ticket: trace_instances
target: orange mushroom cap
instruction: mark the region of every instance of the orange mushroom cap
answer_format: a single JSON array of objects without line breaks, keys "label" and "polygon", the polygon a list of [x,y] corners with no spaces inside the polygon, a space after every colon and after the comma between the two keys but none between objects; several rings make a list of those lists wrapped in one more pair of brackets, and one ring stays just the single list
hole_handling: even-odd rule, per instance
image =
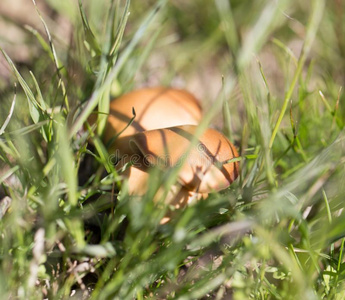
[{"label": "orange mushroom cap", "polygon": [[[190,125],[196,125],[200,122],[202,115],[201,107],[198,101],[193,95],[186,91],[177,89],[161,87],[147,88],[137,90],[126,94],[110,102],[110,110],[104,135],[104,140],[107,144],[115,135],[121,133],[120,137],[123,138],[128,137],[136,133],[144,131],[187,124]],[[126,139],[121,140],[119,139],[112,148],[117,148],[126,153],[127,149],[122,146],[127,144]],[[128,125],[133,117],[133,107],[136,115],[132,123]]]}]

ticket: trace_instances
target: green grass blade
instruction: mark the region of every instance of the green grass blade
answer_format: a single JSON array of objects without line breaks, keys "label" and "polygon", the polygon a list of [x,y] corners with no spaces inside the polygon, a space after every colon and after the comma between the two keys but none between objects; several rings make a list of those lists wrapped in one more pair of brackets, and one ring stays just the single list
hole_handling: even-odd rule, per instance
[{"label": "green grass blade", "polygon": [[237,63],[240,70],[244,69],[251,60],[253,54],[257,52],[263,45],[270,34],[272,29],[275,29],[280,22],[284,20],[282,11],[284,10],[288,3],[288,1],[284,0],[280,0],[278,1],[269,1],[264,8],[255,24],[251,26],[251,28],[244,41],[242,46],[239,51],[238,61]]},{"label": "green grass blade", "polygon": [[66,184],[68,191],[68,201],[71,207],[76,207],[78,200],[77,183],[75,163],[73,158],[73,154],[70,145],[70,139],[67,138],[67,129],[61,120],[56,126],[57,136],[58,136],[57,145],[58,143],[57,152],[57,160],[58,164],[61,168],[62,177]]},{"label": "green grass blade", "polygon": [[113,45],[110,50],[109,55],[112,56],[117,53],[121,44],[128,19],[129,15],[130,0],[126,0],[126,2],[123,14],[119,24],[118,27],[117,31],[115,35],[115,40]]},{"label": "green grass blade", "polygon": [[84,31],[85,35],[86,41],[90,46],[94,54],[92,54],[92,56],[97,55],[101,55],[102,51],[101,52],[101,48],[94,34],[91,29],[89,24],[84,10],[82,5],[82,1],[80,0],[79,1],[79,10],[82,21]]},{"label": "green grass blade", "polygon": [[33,3],[35,7],[37,13],[43,25],[48,38],[51,53],[52,53],[54,63],[56,68],[56,72],[58,76],[59,80],[58,87],[60,87],[62,92],[63,98],[66,106],[67,112],[69,109],[69,105],[65,86],[64,82],[62,78],[61,70],[62,68],[59,64],[59,62],[55,48],[54,44],[53,43],[51,35],[47,25],[42,16],[39,9],[38,8],[35,0],[32,0]]},{"label": "green grass blade", "polygon": [[29,106],[30,113],[32,120],[36,123],[39,121],[41,108],[38,102],[35,98],[33,93],[24,79],[19,72],[15,66],[13,62],[4,50],[0,48],[0,49],[6,60],[11,67],[14,72],[16,77],[24,91],[27,97]]},{"label": "green grass blade", "polygon": [[120,57],[115,65],[110,71],[101,87],[97,85],[95,90],[92,94],[87,104],[72,126],[69,132],[69,135],[72,136],[82,127],[82,125],[86,120],[98,103],[100,95],[102,95],[105,90],[116,78],[136,46],[143,37],[145,33],[148,28],[152,23],[157,13],[165,4],[167,0],[160,0],[152,11],[148,13],[146,18],[141,25]]},{"label": "green grass blade", "polygon": [[7,126],[10,121],[13,114],[16,101],[16,83],[15,85],[14,96],[12,102],[10,110],[8,115],[3,125],[1,126],[0,131],[0,136],[4,133]]},{"label": "green grass blade", "polygon": [[295,87],[300,76],[304,65],[315,37],[317,31],[324,12],[325,2],[324,0],[313,0],[313,8],[311,17],[307,27],[307,31],[301,54],[299,58],[297,68],[294,74],[290,87],[285,96],[283,105],[280,112],[278,119],[274,127],[270,141],[269,146],[270,150],[272,148],[273,144],[288,105]]}]

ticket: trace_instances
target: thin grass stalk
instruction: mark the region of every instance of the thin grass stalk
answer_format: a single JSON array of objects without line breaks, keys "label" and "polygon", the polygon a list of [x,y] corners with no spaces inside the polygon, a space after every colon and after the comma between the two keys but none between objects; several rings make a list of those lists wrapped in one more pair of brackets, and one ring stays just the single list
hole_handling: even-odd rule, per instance
[{"label": "thin grass stalk", "polygon": [[109,86],[118,75],[121,70],[135,48],[142,38],[148,28],[154,19],[157,13],[165,4],[168,0],[160,0],[152,11],[148,14],[146,18],[139,28],[130,42],[119,58],[117,62],[112,68],[109,72],[101,86],[97,86],[91,96],[86,105],[74,123],[71,127],[69,131],[69,138],[76,134],[98,103],[100,95],[102,95],[107,87]]},{"label": "thin grass stalk", "polygon": [[273,129],[272,135],[269,144],[269,150],[271,150],[276,136],[284,116],[290,100],[298,80],[300,77],[306,60],[310,50],[323,15],[325,4],[325,0],[314,0],[312,12],[310,20],[307,26],[306,35],[302,50],[298,62],[296,70],[289,88],[285,96],[282,108],[279,115],[278,119]]},{"label": "thin grass stalk", "polygon": [[[52,55],[53,55],[53,59],[56,69],[57,74],[59,79],[59,82],[58,87],[61,87],[61,89],[66,108],[67,112],[69,111],[69,103],[65,86],[65,84],[62,77],[61,71],[61,67],[59,64],[58,58],[56,52],[55,47],[53,43],[51,35],[47,25],[43,18],[39,9],[38,8],[35,0],[32,0],[33,3],[35,7],[37,13],[43,25],[48,38],[49,43]],[[62,108],[63,103],[60,107]]]}]

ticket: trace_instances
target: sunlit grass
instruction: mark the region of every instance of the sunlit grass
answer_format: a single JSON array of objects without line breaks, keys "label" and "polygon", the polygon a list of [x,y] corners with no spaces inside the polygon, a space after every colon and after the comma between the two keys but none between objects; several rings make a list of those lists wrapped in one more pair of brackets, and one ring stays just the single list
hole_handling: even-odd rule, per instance
[{"label": "sunlit grass", "polygon": [[[48,1],[55,10],[73,24],[74,32],[69,45],[62,45],[42,13],[32,17],[42,20],[44,31],[38,32],[31,28],[22,29],[42,48],[29,67],[18,64],[0,42],[2,54],[13,75],[8,86],[1,92],[0,155],[0,291],[3,299],[67,299],[71,296],[99,299],[241,299],[344,299],[344,236],[345,156],[343,75],[345,68],[344,45],[339,27],[340,4],[317,0],[300,3],[296,1],[200,1],[186,3],[154,1],[150,4],[131,1],[100,1],[97,7],[90,1],[80,1],[67,8],[64,3]],[[151,182],[149,192],[140,200],[128,196],[126,185],[120,183],[121,172],[116,171],[101,137],[111,98],[137,87],[159,83],[192,89],[201,99],[206,113],[199,130],[212,126],[222,131],[236,144],[240,154],[241,174],[228,190],[210,194],[207,199],[173,213],[173,220],[161,226],[160,221],[171,208],[151,200],[159,184],[169,188],[176,180],[178,169],[172,169],[158,182]],[[97,116],[97,127],[85,123],[91,114]],[[203,75],[210,86],[203,84]]]}]

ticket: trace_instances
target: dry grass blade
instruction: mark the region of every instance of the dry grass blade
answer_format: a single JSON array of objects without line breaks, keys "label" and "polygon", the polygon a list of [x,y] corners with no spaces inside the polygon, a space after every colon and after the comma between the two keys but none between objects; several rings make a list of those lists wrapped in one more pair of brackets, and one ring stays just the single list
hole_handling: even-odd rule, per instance
[{"label": "dry grass blade", "polygon": [[7,126],[10,121],[13,114],[16,100],[16,83],[14,86],[14,95],[11,106],[9,113],[3,125],[1,126],[0,131],[0,137],[3,133],[4,135],[5,130]]}]

